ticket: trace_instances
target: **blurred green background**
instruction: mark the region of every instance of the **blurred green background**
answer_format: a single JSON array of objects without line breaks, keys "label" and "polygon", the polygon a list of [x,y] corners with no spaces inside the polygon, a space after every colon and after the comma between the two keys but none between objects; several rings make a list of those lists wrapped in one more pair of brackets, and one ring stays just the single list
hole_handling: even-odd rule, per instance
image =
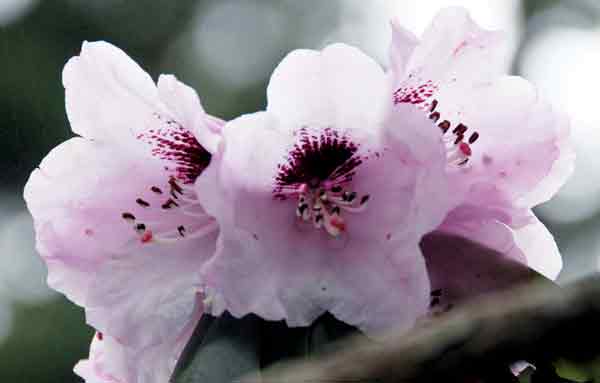
[{"label": "blurred green background", "polygon": [[597,270],[600,241],[598,225],[600,204],[600,139],[595,91],[600,83],[600,30],[598,24],[600,2],[596,0],[489,0],[423,0],[418,2],[405,0],[131,0],[0,0],[0,198],[0,382],[78,382],[71,368],[80,359],[86,357],[91,334],[80,309],[46,288],[44,267],[34,251],[31,221],[24,209],[21,192],[28,175],[50,149],[71,136],[65,113],[61,71],[68,58],[78,53],[83,40],[107,40],[122,48],[155,77],[160,73],[172,73],[197,90],[210,113],[226,119],[264,107],[266,82],[275,65],[289,51],[296,48],[319,48],[330,42],[340,41],[357,45],[386,65],[390,18],[395,17],[419,34],[440,6],[463,5],[470,9],[474,18],[485,27],[506,29],[513,54],[506,69],[523,75],[537,84],[551,101],[572,113],[573,132],[578,154],[576,175],[556,198],[537,211],[556,236],[565,257],[565,267],[559,281],[566,282]]}]

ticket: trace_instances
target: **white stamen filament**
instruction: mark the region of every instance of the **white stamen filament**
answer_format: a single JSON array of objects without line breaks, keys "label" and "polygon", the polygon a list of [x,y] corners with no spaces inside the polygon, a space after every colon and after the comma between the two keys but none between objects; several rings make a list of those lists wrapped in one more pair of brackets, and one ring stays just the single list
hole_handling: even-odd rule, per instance
[{"label": "white stamen filament", "polygon": [[187,185],[182,185],[171,179],[171,197],[161,203],[149,203],[143,200],[143,205],[144,211],[148,211],[154,215],[164,216],[172,211],[182,215],[188,216],[194,218],[191,224],[183,224],[175,222],[169,229],[163,229],[156,231],[156,227],[164,227],[166,220],[155,220],[151,221],[141,220],[137,220],[131,213],[123,213],[123,219],[133,224],[133,228],[137,233],[142,243],[152,242],[162,244],[172,244],[185,239],[191,239],[203,237],[213,232],[218,229],[218,224],[214,219],[206,214],[196,196],[193,188]]},{"label": "white stamen filament", "polygon": [[[296,210],[296,214],[299,219],[307,222],[311,222],[316,229],[324,228],[329,235],[336,237],[340,235],[345,229],[345,223],[341,213],[343,211],[350,213],[356,213],[364,211],[367,205],[368,195],[360,196],[353,192],[348,192],[338,183],[328,182],[324,187],[310,188],[305,184],[297,185],[295,194],[298,196],[298,202]],[[343,196],[352,196],[346,198]]]},{"label": "white stamen filament", "polygon": [[218,229],[218,223],[214,220],[200,227],[196,228],[189,234],[187,234],[183,237],[180,235],[178,230],[173,230],[166,232],[153,235],[153,241],[157,243],[164,244],[172,244],[180,242],[183,239],[191,239],[200,238],[205,236],[213,232]]}]

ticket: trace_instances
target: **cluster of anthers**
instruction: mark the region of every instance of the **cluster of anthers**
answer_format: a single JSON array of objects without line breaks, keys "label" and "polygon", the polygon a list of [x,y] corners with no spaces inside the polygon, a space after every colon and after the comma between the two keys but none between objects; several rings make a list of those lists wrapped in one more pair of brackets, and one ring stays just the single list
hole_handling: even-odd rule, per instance
[{"label": "cluster of anthers", "polygon": [[[430,102],[431,98],[438,89],[438,86],[429,80],[416,87],[407,86],[401,87],[394,92],[393,101],[396,104],[407,103],[412,104],[429,113],[429,117],[441,130],[443,135],[443,139],[446,146],[448,163],[457,166],[463,166],[467,164],[472,154],[472,150],[471,146],[476,142],[479,137],[479,132],[472,132],[466,141],[468,127],[462,123],[457,124],[453,129],[450,121],[445,119],[441,121],[442,116],[437,109],[438,105],[438,100],[434,99]],[[415,77],[410,74],[409,78]]]},{"label": "cluster of anthers", "polygon": [[441,117],[440,113],[436,109],[438,104],[438,100],[433,100],[429,108],[429,117],[442,131],[444,143],[446,144],[448,162],[458,166],[462,166],[467,164],[472,154],[472,150],[471,145],[475,143],[479,137],[479,133],[475,131],[471,133],[465,142],[465,138],[468,130],[468,127],[462,123],[457,124],[452,130],[450,121],[444,120],[438,123]]},{"label": "cluster of anthers", "polygon": [[365,160],[357,154],[359,148],[347,137],[330,128],[326,128],[319,134],[311,134],[307,128],[303,128],[299,132],[300,139],[290,152],[287,159],[287,163],[279,166],[279,172],[275,180],[274,194],[277,199],[285,200],[289,197],[295,197],[297,201],[296,210],[296,217],[301,221],[309,223],[316,229],[323,229],[333,237],[337,237],[346,230],[346,224],[341,212],[356,213],[366,210],[369,194],[361,195],[349,188],[358,166]]},{"label": "cluster of anthers", "polygon": [[[154,242],[157,243],[173,243],[181,239],[189,239],[201,237],[211,232],[217,228],[217,224],[215,220],[206,215],[202,209],[192,189],[179,184],[175,178],[171,177],[168,183],[170,189],[168,192],[169,197],[161,203],[158,203],[159,207],[152,204],[145,199],[141,198],[136,198],[136,204],[145,210],[151,215],[158,216],[166,211],[173,209],[177,209],[185,215],[194,218],[194,224],[191,228],[187,225],[180,224],[175,228],[168,228],[154,232],[151,226],[158,227],[165,225],[158,220],[154,221],[143,221],[139,219],[131,212],[122,212],[122,218],[127,222],[132,224],[134,229],[142,243]],[[149,188],[155,195],[160,196],[164,194],[163,190],[157,186],[153,186]]]},{"label": "cluster of anthers", "polygon": [[356,192],[344,190],[344,187],[338,184],[332,186],[326,182],[324,185],[310,186],[306,184],[299,185],[297,193],[298,195],[298,202],[296,210],[296,216],[300,219],[307,222],[311,222],[316,229],[324,228],[331,236],[336,237],[342,233],[346,228],[344,220],[341,214],[342,211],[353,213],[361,212],[366,208],[369,197],[368,193],[359,197]]}]

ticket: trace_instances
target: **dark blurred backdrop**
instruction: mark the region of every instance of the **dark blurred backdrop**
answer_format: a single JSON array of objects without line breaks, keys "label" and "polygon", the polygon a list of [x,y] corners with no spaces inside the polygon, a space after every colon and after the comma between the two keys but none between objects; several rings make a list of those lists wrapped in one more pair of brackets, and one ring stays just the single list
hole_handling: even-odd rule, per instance
[{"label": "dark blurred backdrop", "polygon": [[0,382],[77,382],[71,367],[86,355],[91,335],[80,309],[46,287],[44,266],[35,253],[31,220],[24,210],[21,192],[29,173],[52,148],[72,135],[65,114],[61,70],[68,58],[78,53],[83,40],[106,40],[122,48],[156,78],[159,73],[172,73],[197,90],[208,112],[226,119],[265,107],[265,84],[275,65],[289,51],[296,48],[319,48],[330,42],[339,41],[358,45],[385,65],[389,31],[388,18],[397,17],[404,25],[420,33],[439,7],[450,5],[463,5],[470,9],[475,19],[487,28],[501,28],[507,31],[514,56],[507,64],[507,69],[523,75],[538,85],[550,100],[570,112],[573,118],[573,133],[579,157],[574,177],[555,199],[537,211],[554,233],[565,256],[565,267],[559,281],[573,280],[597,269],[600,244],[598,224],[600,203],[600,137],[595,93],[600,86],[600,30],[598,26],[600,3],[596,0],[489,0],[424,0],[417,2],[406,0],[139,0],[0,0],[0,198]]}]

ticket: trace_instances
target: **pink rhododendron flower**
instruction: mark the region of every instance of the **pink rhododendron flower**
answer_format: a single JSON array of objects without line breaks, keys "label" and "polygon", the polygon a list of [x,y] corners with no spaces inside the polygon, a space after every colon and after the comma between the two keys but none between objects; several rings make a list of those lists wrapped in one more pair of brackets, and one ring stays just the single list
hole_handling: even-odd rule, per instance
[{"label": "pink rhododendron flower", "polygon": [[391,91],[385,74],[377,64],[354,47],[338,44],[320,51],[298,50],[289,54],[274,71],[267,90],[268,104],[266,111],[243,116],[228,123],[223,130],[223,144],[196,185],[201,192],[199,198],[209,213],[217,219],[221,228],[216,255],[203,266],[203,279],[212,295],[212,310],[217,314],[226,309],[238,317],[251,312],[270,320],[285,319],[290,326],[306,325],[327,310],[339,319],[370,333],[395,326],[406,327],[426,311],[429,300],[429,281],[418,244],[422,236],[439,225],[451,202],[446,183],[445,168],[447,161],[442,143],[433,123],[412,106],[392,108]]},{"label": "pink rhododendron flower", "polygon": [[[450,8],[440,12],[420,40],[397,25],[393,24],[393,40],[391,48],[391,76],[394,82],[394,103],[400,108],[413,104],[434,122],[446,145],[449,162],[448,171],[453,190],[463,189],[464,198],[461,204],[451,211],[438,229],[442,233],[458,235],[484,245],[527,265],[550,278],[556,277],[562,265],[560,255],[553,237],[531,211],[532,207],[549,199],[565,181],[572,169],[574,156],[568,138],[569,129],[567,119],[541,98],[532,85],[523,79],[503,74],[503,54],[501,34],[484,30],[477,26],[463,9]],[[451,279],[463,279],[472,281],[472,287],[490,282],[472,277],[478,274],[478,267],[451,267],[456,273],[433,272],[432,289],[438,289],[452,283]],[[443,269],[456,259],[450,256],[446,264],[438,259],[427,263]],[[426,253],[427,258],[437,257]]]},{"label": "pink rhododendron flower", "polygon": [[200,319],[203,307],[201,303],[195,309],[194,317],[178,337],[171,337],[165,342],[142,348],[136,348],[123,344],[113,337],[97,332],[92,340],[88,359],[82,360],[75,366],[74,371],[88,383],[159,383],[168,382],[180,355],[193,332],[195,323]]},{"label": "pink rhododendron flower", "polygon": [[290,53],[273,72],[267,91],[267,109],[226,123],[205,113],[195,92],[171,76],[160,76],[157,84],[123,52],[107,43],[84,43],[81,54],[68,62],[63,73],[68,117],[76,137],[56,147],[32,174],[24,193],[35,222],[38,249],[49,268],[49,284],[86,309],[87,322],[97,329],[88,359],[79,363],[75,371],[88,382],[134,383],[167,381],[182,349],[204,311],[217,315],[226,310],[239,317],[252,312],[267,320],[285,320],[291,326],[308,325],[325,311],[371,335],[391,328],[408,328],[419,318],[480,291],[490,291],[527,275],[526,265],[552,278],[559,272],[562,263],[554,240],[530,209],[551,197],[569,174],[573,160],[565,117],[552,109],[525,80],[504,74],[500,34],[479,29],[462,9],[450,8],[440,13],[420,40],[394,24],[389,73],[360,51],[344,44],[330,45],[321,51],[299,50]]},{"label": "pink rhododendron flower", "polygon": [[218,224],[203,209],[197,197],[202,188],[194,188],[193,184],[209,163],[218,141],[223,122],[204,113],[195,92],[171,76],[161,76],[157,84],[121,50],[107,43],[83,43],[81,54],[67,62],[63,74],[67,112],[73,131],[82,136],[68,140],[52,150],[32,174],[25,188],[25,199],[34,218],[38,249],[49,269],[48,283],[86,309],[87,322],[98,330],[136,352],[174,344],[197,318],[196,309],[202,296],[197,274],[203,262],[215,251]]}]

